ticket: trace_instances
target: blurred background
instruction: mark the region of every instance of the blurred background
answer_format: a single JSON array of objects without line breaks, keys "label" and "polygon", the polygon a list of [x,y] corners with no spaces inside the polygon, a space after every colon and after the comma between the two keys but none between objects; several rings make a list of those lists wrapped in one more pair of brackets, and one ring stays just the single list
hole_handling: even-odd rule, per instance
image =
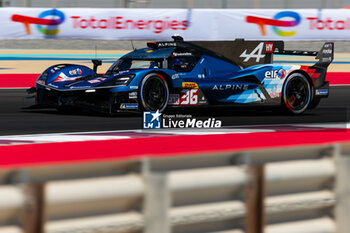
[{"label": "blurred background", "polygon": [[111,8],[186,8],[342,8],[348,6],[349,2],[345,0],[335,0],[331,1],[323,0],[309,0],[305,1],[301,0],[227,0],[219,0],[215,1],[211,0],[140,0],[97,0],[99,1],[91,0],[0,0],[0,6],[17,7],[88,7]]},{"label": "blurred background", "polygon": [[[77,115],[66,115],[49,112],[26,112],[20,111],[25,88],[31,87],[40,73],[49,66],[60,63],[76,63],[90,66],[90,58],[98,58],[105,61],[100,71],[106,70],[116,59],[133,49],[130,41],[120,40],[61,39],[0,39],[0,123],[8,126],[6,132],[0,131],[0,233],[218,233],[350,233],[350,185],[348,181],[350,168],[350,143],[338,143],[349,139],[346,121],[325,127],[317,125],[284,125],[264,127],[260,126],[229,128],[237,133],[222,135],[220,142],[228,147],[225,151],[220,148],[215,152],[212,147],[216,139],[207,131],[198,134],[209,149],[196,151],[181,151],[181,156],[175,157],[173,151],[193,147],[186,132],[180,132],[176,145],[172,140],[176,137],[170,131],[166,143],[158,141],[161,136],[140,130],[111,132],[116,138],[120,137],[123,141],[111,140],[109,144],[100,144],[90,141],[105,132],[91,134],[82,139],[79,134],[62,133],[75,130],[115,130],[115,123],[141,125],[141,116],[108,117]],[[194,9],[198,8],[219,9],[316,9],[343,9],[350,4],[344,0],[123,0],[0,0],[0,7],[18,7],[18,12],[22,7],[63,8],[159,8],[165,12],[171,8]],[[338,93],[339,98],[332,97],[317,113],[306,114],[306,118],[316,115],[327,116],[337,107],[343,115],[349,114],[348,106],[349,80],[343,85],[333,85],[330,93]],[[328,70],[335,77],[349,77],[350,41],[335,41],[336,58]],[[320,50],[323,41],[287,41],[285,49],[300,50]],[[276,56],[275,62],[299,65],[315,64],[314,58]],[[160,148],[162,153],[152,155],[152,150],[137,155],[129,153],[129,148]],[[264,115],[260,118],[288,122],[284,116]],[[262,141],[270,143],[272,148],[256,150],[255,144]],[[15,86],[4,86],[4,81],[12,78],[23,82]],[[79,146],[93,150],[88,156],[79,152]],[[145,47],[145,41],[133,41],[135,48]],[[236,118],[247,118],[255,123],[256,116],[242,115]],[[72,142],[72,137],[79,143],[67,145],[65,150],[61,150],[62,145]],[[38,134],[38,127],[45,133],[58,133],[62,134]],[[248,148],[237,149],[241,144],[248,143]],[[133,135],[141,139],[135,146]],[[17,134],[32,134],[33,137],[22,136]],[[37,161],[33,165],[22,161]],[[33,79],[24,83],[27,76]],[[23,25],[19,24],[20,29],[24,32]],[[149,143],[144,146],[143,139]]]}]

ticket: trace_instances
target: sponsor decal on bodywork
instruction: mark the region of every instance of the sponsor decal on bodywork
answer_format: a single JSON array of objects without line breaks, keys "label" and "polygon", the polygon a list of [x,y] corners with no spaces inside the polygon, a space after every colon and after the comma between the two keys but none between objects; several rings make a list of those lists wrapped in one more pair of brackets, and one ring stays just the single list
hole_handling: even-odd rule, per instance
[{"label": "sponsor decal on bodywork", "polygon": [[278,70],[266,71],[265,74],[265,78],[270,79],[278,78],[283,79],[286,75],[286,71],[284,69],[280,69]]},{"label": "sponsor decal on bodywork", "polygon": [[81,75],[82,73],[81,69],[77,68],[77,69],[70,70],[69,73],[69,74],[73,76],[76,75]]},{"label": "sponsor decal on bodywork", "polygon": [[175,73],[177,74],[175,74],[170,77],[174,80],[174,79],[178,79],[180,77],[179,74]]},{"label": "sponsor decal on bodywork", "polygon": [[171,105],[180,105],[180,95],[178,94],[171,94],[170,93],[169,98],[168,104]]},{"label": "sponsor decal on bodywork", "polygon": [[182,84],[182,88],[194,88],[198,89],[199,88],[197,83],[193,82],[183,82]]},{"label": "sponsor decal on bodywork", "polygon": [[198,89],[182,89],[181,92],[180,105],[197,105],[198,103]]},{"label": "sponsor decal on bodywork", "polygon": [[249,85],[245,84],[228,84],[226,85],[214,85],[212,89],[213,90],[221,91],[228,90],[248,90]]},{"label": "sponsor decal on bodywork", "polygon": [[180,53],[174,52],[173,55],[176,56],[193,56],[193,54],[189,52]]},{"label": "sponsor decal on bodywork", "polygon": [[316,90],[316,95],[328,95],[328,93],[329,91],[325,89],[318,89],[320,90]]},{"label": "sponsor decal on bodywork", "polygon": [[266,42],[265,46],[266,50],[266,53],[272,53],[273,51],[273,42]]},{"label": "sponsor decal on bodywork", "polygon": [[89,80],[88,82],[92,84],[95,83],[99,83],[107,79],[105,78],[96,78],[98,79]]},{"label": "sponsor decal on bodywork", "polygon": [[137,99],[137,92],[130,92],[129,95],[129,99]]},{"label": "sponsor decal on bodywork", "polygon": [[120,109],[138,109],[138,104],[136,103],[123,103],[120,105]]},{"label": "sponsor decal on bodywork", "polygon": [[70,81],[74,81],[82,76],[73,77],[69,77],[62,72],[58,75],[58,77],[52,82],[63,82]]}]

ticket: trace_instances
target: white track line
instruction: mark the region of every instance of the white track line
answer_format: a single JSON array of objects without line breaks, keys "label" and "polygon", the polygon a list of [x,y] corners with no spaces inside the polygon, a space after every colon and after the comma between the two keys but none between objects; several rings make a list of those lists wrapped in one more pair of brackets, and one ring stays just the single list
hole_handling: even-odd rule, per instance
[{"label": "white track line", "polygon": [[[302,124],[284,125],[262,125],[233,127],[229,127],[213,129],[176,129],[142,130],[126,130],[104,131],[75,132],[67,133],[34,134],[24,135],[16,135],[0,136],[0,140],[5,141],[4,145],[8,140],[8,144],[31,143],[69,142],[86,141],[90,141],[120,139],[142,138],[166,136],[195,135],[211,135],[234,134],[259,133],[277,132],[279,127],[300,127],[306,130],[310,128],[311,130],[315,128],[322,129],[350,129],[350,123],[332,123],[330,124],[310,124],[306,125]],[[283,128],[279,131],[284,131]],[[131,134],[129,135],[122,135],[124,134]],[[296,131],[302,130],[301,128]],[[285,130],[288,131],[288,128]]]}]

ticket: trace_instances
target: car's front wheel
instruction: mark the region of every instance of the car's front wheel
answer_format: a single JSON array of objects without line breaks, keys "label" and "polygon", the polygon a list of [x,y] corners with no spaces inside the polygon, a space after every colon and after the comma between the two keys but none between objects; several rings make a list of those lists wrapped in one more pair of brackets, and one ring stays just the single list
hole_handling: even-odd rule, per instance
[{"label": "car's front wheel", "polygon": [[156,111],[158,110],[161,112],[165,110],[166,109],[169,97],[169,90],[168,85],[165,78],[160,74],[156,73],[150,73],[144,77],[139,88],[140,103],[142,110],[152,111]]},{"label": "car's front wheel", "polygon": [[289,113],[296,115],[303,113],[308,107],[310,103],[311,99],[311,88],[309,83],[306,77],[302,74],[298,73],[294,73],[288,77],[284,84],[282,99],[282,105],[284,109]]}]

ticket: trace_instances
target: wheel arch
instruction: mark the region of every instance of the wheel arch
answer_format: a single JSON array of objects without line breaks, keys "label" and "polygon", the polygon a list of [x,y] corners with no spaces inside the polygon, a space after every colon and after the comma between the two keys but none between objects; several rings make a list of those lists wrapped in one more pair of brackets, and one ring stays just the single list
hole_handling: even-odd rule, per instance
[{"label": "wheel arch", "polygon": [[311,102],[314,100],[315,94],[315,87],[311,78],[309,74],[303,70],[297,69],[299,70],[295,70],[290,73],[286,78],[287,78],[291,75],[295,73],[298,73],[304,75],[308,81],[311,89],[311,98],[310,102]]},{"label": "wheel arch", "polygon": [[170,89],[172,89],[173,85],[171,77],[165,72],[163,71],[153,70],[149,72],[144,75],[142,79],[151,73],[154,73],[162,75],[166,81],[170,92]]},{"label": "wheel arch", "polygon": [[291,75],[297,73],[304,75],[308,81],[310,85],[310,87],[314,87],[313,81],[312,80],[308,73],[302,70],[298,69],[299,70],[295,70],[290,73],[286,78],[287,78]]},{"label": "wheel arch", "polygon": [[308,106],[311,104],[314,96],[313,89],[314,91],[314,86],[311,79],[308,74],[304,71],[300,70],[296,70],[292,72],[285,78],[285,82],[283,84],[281,100],[281,104],[282,106],[285,110],[289,109],[288,112],[288,113],[293,114],[301,114],[309,107],[306,107],[303,111],[299,112],[294,112],[289,108],[285,105],[285,98],[284,93],[286,86],[288,82],[287,81],[291,76],[295,74],[299,74],[303,76],[306,80],[309,85],[310,89],[310,98]]},{"label": "wheel arch", "polygon": [[141,107],[141,108],[138,109],[145,110],[144,102],[143,101],[142,96],[142,92],[143,80],[148,76],[153,74],[160,75],[165,81],[167,93],[166,102],[164,106],[161,111],[165,111],[163,110],[167,107],[168,99],[169,101],[170,88],[172,85],[170,79],[171,81],[171,79],[168,74],[164,73],[166,72],[151,70],[153,71],[148,72],[144,75],[140,81],[140,83],[138,91],[138,102]]}]

